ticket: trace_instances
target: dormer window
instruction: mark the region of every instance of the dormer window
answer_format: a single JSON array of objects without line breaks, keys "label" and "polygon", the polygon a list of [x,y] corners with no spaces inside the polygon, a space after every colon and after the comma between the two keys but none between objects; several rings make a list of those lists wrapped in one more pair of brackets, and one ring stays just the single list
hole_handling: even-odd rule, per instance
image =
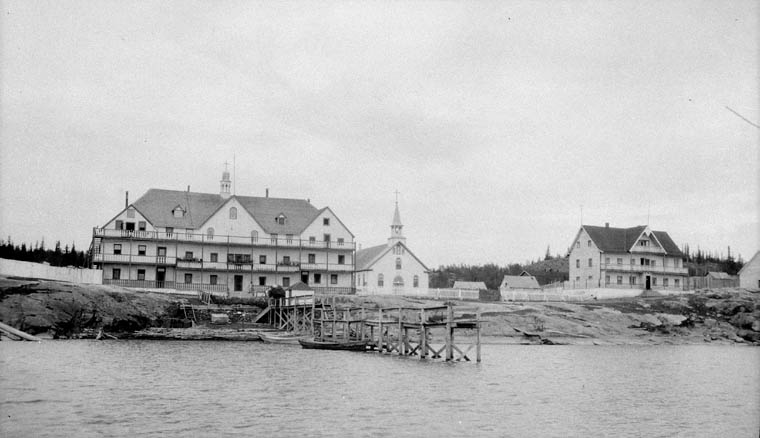
[{"label": "dormer window", "polygon": [[176,218],[180,218],[184,217],[185,213],[185,211],[182,207],[178,205],[172,211],[174,217]]},{"label": "dormer window", "polygon": [[283,214],[281,214],[276,217],[275,218],[275,222],[280,225],[285,225],[286,221],[286,216]]},{"label": "dormer window", "polygon": [[640,246],[643,247],[648,247],[649,245],[649,241],[647,240],[640,240],[639,243]]},{"label": "dormer window", "polygon": [[237,218],[237,208],[235,207],[231,207],[229,210],[229,219],[232,220],[236,220]]}]

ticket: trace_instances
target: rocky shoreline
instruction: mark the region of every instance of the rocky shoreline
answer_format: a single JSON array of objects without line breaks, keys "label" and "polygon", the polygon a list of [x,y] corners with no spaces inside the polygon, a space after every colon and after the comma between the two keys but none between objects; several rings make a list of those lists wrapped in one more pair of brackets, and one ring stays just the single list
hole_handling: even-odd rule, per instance
[{"label": "rocky shoreline", "polygon": [[[760,345],[760,292],[740,289],[699,290],[687,295],[573,303],[559,302],[451,302],[459,314],[473,315],[479,311],[482,321],[482,343],[604,345],[700,344],[706,343]],[[0,278],[0,321],[30,334],[52,339],[97,338],[171,339],[254,340],[265,326],[250,323],[256,308],[243,312],[233,307],[219,307],[219,311],[228,312],[233,323],[226,326],[196,325],[186,318],[181,306],[188,298],[162,294],[138,292],[112,286],[75,284],[50,281]],[[338,304],[386,308],[404,306],[440,305],[439,301],[423,300],[390,296],[342,296],[336,298]]]}]

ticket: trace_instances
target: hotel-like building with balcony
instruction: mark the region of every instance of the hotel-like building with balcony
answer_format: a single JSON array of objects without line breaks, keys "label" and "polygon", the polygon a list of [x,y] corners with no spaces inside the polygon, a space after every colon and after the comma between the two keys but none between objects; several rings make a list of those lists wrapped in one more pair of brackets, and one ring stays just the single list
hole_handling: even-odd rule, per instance
[{"label": "hotel-like building with balcony", "polygon": [[605,227],[582,225],[574,240],[569,257],[569,283],[575,288],[621,287],[647,289],[678,289],[687,286],[688,270],[683,264],[683,254],[667,233],[663,231],[653,231],[647,226],[638,226],[630,228],[615,228],[606,223]]},{"label": "hotel-like building with balcony", "polygon": [[128,205],[101,228],[94,228],[92,245],[93,265],[103,270],[103,283],[136,288],[159,288],[241,294],[264,291],[275,284],[286,288],[301,281],[319,293],[354,293],[353,278],[355,247],[353,235],[328,206],[318,210],[307,200],[274,198],[266,197],[238,196],[230,193],[231,182],[229,172],[225,170],[220,183],[220,193],[215,194],[155,189],[151,189],[135,202]]}]

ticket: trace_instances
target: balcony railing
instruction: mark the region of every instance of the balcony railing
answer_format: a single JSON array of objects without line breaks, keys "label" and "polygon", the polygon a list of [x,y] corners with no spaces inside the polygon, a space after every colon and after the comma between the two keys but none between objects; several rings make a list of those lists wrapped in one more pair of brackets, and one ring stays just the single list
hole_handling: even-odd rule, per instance
[{"label": "balcony railing", "polygon": [[148,256],[132,255],[130,259],[130,254],[115,254],[93,253],[93,261],[100,263],[104,262],[111,263],[121,263],[126,264],[130,263],[137,264],[147,264],[174,265],[177,261],[176,257],[160,256]]},{"label": "balcony railing", "polygon": [[603,264],[601,266],[601,270],[625,272],[642,273],[647,272],[680,275],[688,275],[688,268],[680,268],[657,265],[646,265],[614,264]]},{"label": "balcony railing", "polygon": [[208,244],[225,245],[230,244],[263,247],[318,249],[354,250],[356,245],[352,242],[336,241],[326,241],[280,237],[275,238],[263,236],[259,237],[243,236],[213,235],[183,232],[167,232],[126,230],[99,228],[95,227],[93,231],[93,237],[104,238],[116,238],[140,240],[151,240],[204,243]]}]

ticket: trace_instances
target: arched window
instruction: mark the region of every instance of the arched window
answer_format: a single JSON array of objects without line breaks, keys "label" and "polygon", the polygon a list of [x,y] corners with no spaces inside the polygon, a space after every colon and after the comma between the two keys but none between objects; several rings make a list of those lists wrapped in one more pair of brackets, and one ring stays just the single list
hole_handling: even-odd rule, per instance
[{"label": "arched window", "polygon": [[413,287],[415,288],[419,287],[419,279],[418,275],[414,275],[413,280]]},{"label": "arched window", "polygon": [[379,287],[383,287],[384,285],[384,278],[383,274],[378,274],[377,281],[378,288]]},{"label": "arched window", "polygon": [[229,219],[234,220],[238,219],[237,218],[237,211],[236,207],[231,207],[229,210]]},{"label": "arched window", "polygon": [[207,237],[210,241],[211,240],[214,238],[214,229],[213,227],[209,227],[207,230]]},{"label": "arched window", "polygon": [[393,281],[393,286],[396,287],[403,287],[404,285],[404,281],[402,277],[400,276],[396,276]]},{"label": "arched window", "polygon": [[398,270],[402,269],[402,265],[401,258],[399,257],[397,258],[396,259],[396,269]]},{"label": "arched window", "polygon": [[252,230],[254,231],[251,231],[251,239],[253,243],[257,242],[258,238],[258,233],[256,230]]}]

